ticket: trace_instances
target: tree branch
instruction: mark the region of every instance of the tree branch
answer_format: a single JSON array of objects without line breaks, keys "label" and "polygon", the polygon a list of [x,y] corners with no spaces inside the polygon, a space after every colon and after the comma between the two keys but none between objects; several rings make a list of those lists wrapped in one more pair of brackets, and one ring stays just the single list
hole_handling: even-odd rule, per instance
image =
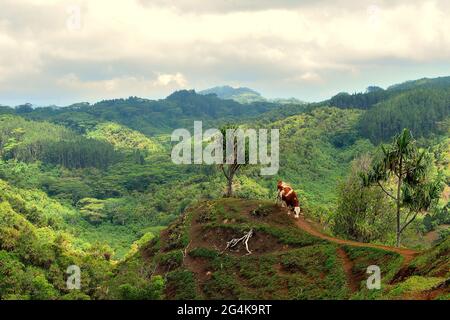
[{"label": "tree branch", "polygon": [[386,194],[394,200],[397,201],[397,198],[395,197],[385,189],[379,181],[377,181],[377,183],[383,191]]},{"label": "tree branch", "polygon": [[230,178],[230,177],[227,173],[225,169],[225,166],[223,165],[221,165],[222,170],[224,174],[228,181]]},{"label": "tree branch", "polygon": [[400,229],[400,233],[403,232],[403,231],[408,225],[414,221],[417,216],[419,212],[416,212],[414,216],[412,217],[410,221],[409,221]]},{"label": "tree branch", "polygon": [[404,222],[405,224],[407,222],[409,217],[410,217],[411,213],[411,211],[409,211],[406,216]]}]

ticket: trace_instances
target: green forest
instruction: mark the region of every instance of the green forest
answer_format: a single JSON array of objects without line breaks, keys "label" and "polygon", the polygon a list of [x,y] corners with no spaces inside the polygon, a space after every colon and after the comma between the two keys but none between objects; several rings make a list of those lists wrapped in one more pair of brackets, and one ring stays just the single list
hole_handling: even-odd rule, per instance
[{"label": "green forest", "polygon": [[[449,77],[411,81],[386,88],[370,87],[363,93],[342,93],[319,103],[282,103],[259,100],[240,103],[230,99],[222,99],[213,93],[199,94],[192,90],[177,91],[161,101],[134,97],[90,103],[78,103],[66,107],[0,106],[0,299],[64,300],[101,299],[380,299],[418,298],[450,299],[450,81]],[[171,131],[180,128],[192,129],[194,121],[202,120],[205,128],[221,128],[231,124],[245,128],[280,129],[280,170],[276,176],[260,176],[259,166],[245,166],[238,171],[233,181],[234,197],[225,200],[226,179],[217,165],[177,165],[171,162]],[[362,247],[334,243],[299,230],[275,205],[277,180],[287,181],[297,192],[303,215],[326,236],[369,244]],[[262,244],[253,244],[255,253],[246,256],[241,252],[224,253],[219,249],[231,239],[243,235],[250,227]],[[384,268],[383,290],[369,291],[363,285],[366,265],[377,263]],[[66,286],[67,268],[73,264],[81,268],[81,290],[71,290]],[[409,260],[394,250],[383,250],[383,246],[421,252]],[[342,256],[352,261],[354,278],[349,279],[341,263]],[[403,262],[409,265],[410,274],[400,276]]]}]

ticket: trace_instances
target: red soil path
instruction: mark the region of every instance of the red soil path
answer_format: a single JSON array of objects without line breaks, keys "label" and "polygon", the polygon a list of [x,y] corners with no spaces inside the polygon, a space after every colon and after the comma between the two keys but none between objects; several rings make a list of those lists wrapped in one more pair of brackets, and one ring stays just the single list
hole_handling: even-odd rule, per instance
[{"label": "red soil path", "polygon": [[330,236],[323,233],[314,228],[302,215],[299,219],[295,219],[295,223],[299,228],[312,235],[319,238],[327,240],[331,242],[343,245],[347,245],[357,247],[367,247],[380,249],[396,253],[400,255],[404,258],[404,265],[408,264],[419,252],[411,249],[401,248],[367,243],[363,243],[355,241],[341,239]]}]

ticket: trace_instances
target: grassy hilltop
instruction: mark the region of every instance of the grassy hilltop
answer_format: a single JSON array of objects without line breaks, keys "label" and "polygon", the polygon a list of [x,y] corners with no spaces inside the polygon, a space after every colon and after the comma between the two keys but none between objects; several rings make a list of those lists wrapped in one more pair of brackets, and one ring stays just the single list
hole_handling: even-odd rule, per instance
[{"label": "grassy hilltop", "polygon": [[[437,247],[423,253],[415,253],[411,256],[396,252],[394,248],[381,249],[362,245],[358,246],[339,244],[312,235],[298,226],[293,218],[287,216],[286,211],[270,201],[249,201],[238,199],[225,199],[214,201],[204,201],[188,209],[184,215],[152,241],[141,244],[135,253],[118,266],[117,273],[112,281],[112,295],[116,298],[145,298],[149,286],[156,278],[165,279],[165,287],[158,294],[170,299],[403,299],[448,299],[450,295],[448,284],[449,271],[447,258],[450,253],[450,244],[448,240]],[[366,285],[366,270],[369,265],[378,265],[382,272],[381,290],[367,290]],[[248,242],[252,254],[248,254],[242,243],[232,249],[225,250],[227,242],[233,238],[239,238],[251,229],[255,232]]]}]

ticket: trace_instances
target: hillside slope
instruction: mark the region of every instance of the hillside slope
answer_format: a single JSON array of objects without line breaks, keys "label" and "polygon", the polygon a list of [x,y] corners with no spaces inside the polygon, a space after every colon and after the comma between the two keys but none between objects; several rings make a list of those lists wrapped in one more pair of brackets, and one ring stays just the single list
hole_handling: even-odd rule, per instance
[{"label": "hillside slope", "polygon": [[[429,251],[420,254],[404,249],[371,246],[358,243],[344,242],[320,234],[312,229],[306,220],[297,221],[287,215],[284,209],[269,201],[230,199],[202,202],[187,210],[185,214],[158,237],[140,247],[136,253],[119,265],[110,289],[113,298],[124,298],[123,283],[141,286],[158,276],[165,278],[164,296],[169,299],[376,299],[380,298],[449,299],[449,240]],[[382,275],[381,290],[366,290],[366,268],[371,265],[379,265]],[[248,243],[250,255],[242,244],[226,251],[227,242],[234,238],[239,238],[250,230],[254,232]],[[136,277],[140,270],[141,277]]]},{"label": "hillside slope", "polygon": [[[78,224],[81,219],[76,211],[69,207],[64,206],[49,197],[43,192],[36,190],[15,188],[0,179],[0,300],[17,300],[92,299],[101,299],[104,295],[103,285],[106,281],[112,266],[110,262],[110,255],[104,246],[95,244],[90,245],[69,233],[71,226]],[[72,265],[78,265],[83,271],[83,285],[81,290],[68,290],[66,283],[66,269]]]}]

